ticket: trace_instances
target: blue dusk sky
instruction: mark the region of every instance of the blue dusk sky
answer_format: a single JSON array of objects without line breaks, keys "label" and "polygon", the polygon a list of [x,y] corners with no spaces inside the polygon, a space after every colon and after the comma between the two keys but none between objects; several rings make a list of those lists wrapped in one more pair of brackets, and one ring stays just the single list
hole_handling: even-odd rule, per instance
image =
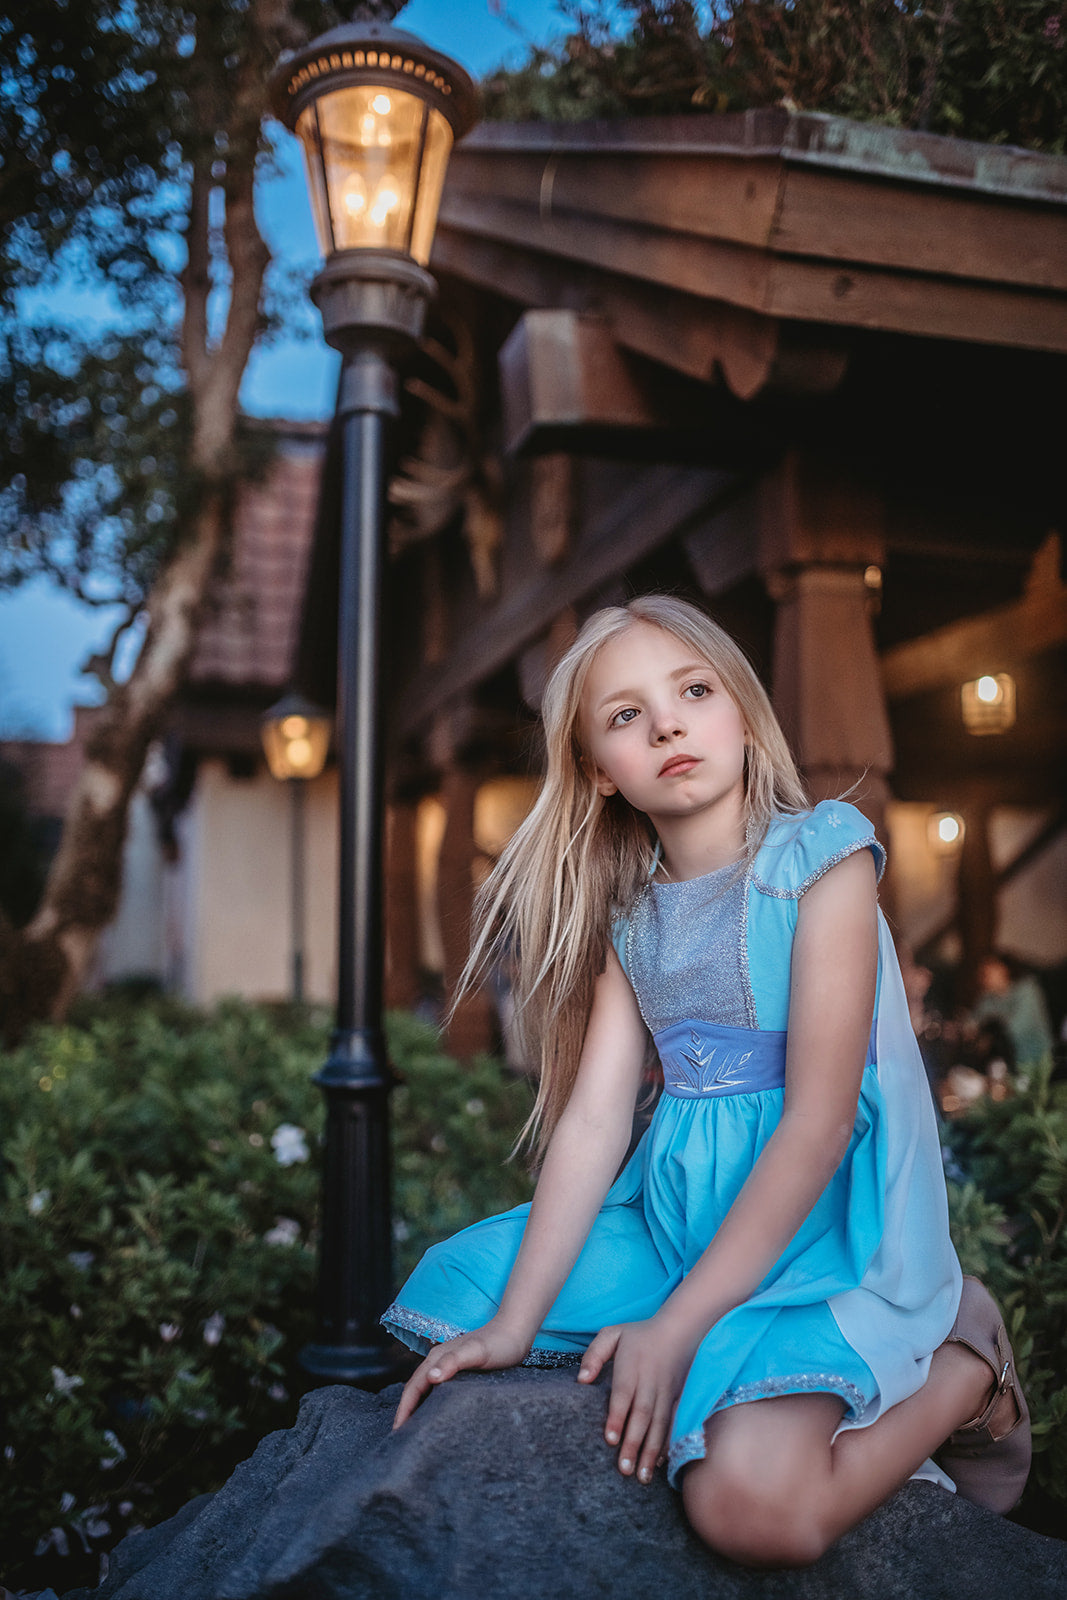
[{"label": "blue dusk sky", "polygon": [[[113,624],[110,612],[89,609],[41,580],[0,596],[0,738],[26,737],[62,741],[70,735],[74,705],[94,703],[101,695],[94,682],[80,677],[80,663],[108,639]],[[542,43],[567,31],[567,21],[552,0],[412,0],[397,17],[397,24],[460,62],[477,79],[503,63],[518,63],[532,42]],[[328,416],[334,400],[337,357],[323,345],[316,315],[310,308],[306,324],[310,337],[280,340],[252,356],[240,397],[248,413],[310,419]],[[257,201],[261,224],[274,255],[287,262],[310,267],[318,257],[297,142],[278,130],[284,150],[281,175],[263,184]],[[109,317],[108,296],[72,290],[66,295],[51,294],[49,310],[86,325]]]}]

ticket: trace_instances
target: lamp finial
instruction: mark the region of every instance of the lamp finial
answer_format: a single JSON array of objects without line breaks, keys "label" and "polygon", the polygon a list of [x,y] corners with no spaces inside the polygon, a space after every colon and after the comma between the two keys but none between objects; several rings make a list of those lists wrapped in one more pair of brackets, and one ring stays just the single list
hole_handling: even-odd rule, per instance
[{"label": "lamp finial", "polygon": [[407,0],[359,0],[353,8],[351,20],[355,23],[376,23],[390,25]]}]

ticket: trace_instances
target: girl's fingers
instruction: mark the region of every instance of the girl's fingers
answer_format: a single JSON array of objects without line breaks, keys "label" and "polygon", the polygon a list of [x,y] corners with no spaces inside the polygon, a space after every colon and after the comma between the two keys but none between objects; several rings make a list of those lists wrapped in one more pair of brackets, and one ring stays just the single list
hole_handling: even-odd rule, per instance
[{"label": "girl's fingers", "polygon": [[637,1476],[642,1483],[650,1482],[656,1468],[664,1464],[664,1447],[668,1432],[669,1418],[667,1408],[656,1409],[638,1458]]},{"label": "girl's fingers", "polygon": [[[644,1466],[648,1442],[651,1436],[656,1415],[655,1391],[638,1390],[634,1395],[629,1408],[618,1456],[619,1470],[625,1475],[631,1475]],[[662,1440],[654,1440],[653,1461]]]},{"label": "girl's fingers", "polygon": [[582,1359],[578,1377],[579,1382],[592,1382],[598,1377],[603,1368],[614,1356],[619,1341],[621,1329],[616,1328],[607,1328],[601,1330],[589,1345]]},{"label": "girl's fingers", "polygon": [[394,1431],[403,1425],[433,1387],[448,1380],[465,1367],[477,1365],[481,1347],[475,1342],[467,1341],[469,1349],[441,1347],[435,1348],[422,1362],[405,1386],[393,1422]]}]

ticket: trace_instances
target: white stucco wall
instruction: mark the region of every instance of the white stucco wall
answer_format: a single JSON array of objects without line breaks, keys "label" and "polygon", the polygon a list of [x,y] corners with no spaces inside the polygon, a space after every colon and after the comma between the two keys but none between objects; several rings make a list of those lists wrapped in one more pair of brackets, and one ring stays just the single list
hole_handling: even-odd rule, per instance
[{"label": "white stucco wall", "polygon": [[147,797],[140,789],[135,792],[129,809],[124,853],[122,891],[118,915],[103,934],[98,945],[94,968],[94,981],[100,984],[127,978],[151,978],[163,983],[167,978],[167,954],[163,913],[166,867],[158,841],[155,817]]},{"label": "white stucco wall", "polygon": [[[248,780],[233,779],[222,761],[205,761],[199,768],[195,790],[180,826],[181,860],[173,895],[184,955],[178,987],[194,1002],[206,1003],[228,994],[281,1000],[291,993],[292,936],[290,910],[291,836],[289,790],[263,770]],[[305,796],[306,898],[305,937],[305,996],[310,999],[331,1001],[336,987],[337,777],[332,770],[308,785]]]}]

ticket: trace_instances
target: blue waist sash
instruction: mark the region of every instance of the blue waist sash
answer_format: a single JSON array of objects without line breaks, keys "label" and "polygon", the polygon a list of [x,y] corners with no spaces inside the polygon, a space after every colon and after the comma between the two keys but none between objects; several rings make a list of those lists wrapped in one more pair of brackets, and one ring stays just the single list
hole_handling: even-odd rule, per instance
[{"label": "blue waist sash", "polygon": [[784,1087],[787,1033],[718,1025],[687,1019],[656,1032],[653,1039],[663,1067],[665,1092],[677,1098],[688,1099],[718,1097]]}]

